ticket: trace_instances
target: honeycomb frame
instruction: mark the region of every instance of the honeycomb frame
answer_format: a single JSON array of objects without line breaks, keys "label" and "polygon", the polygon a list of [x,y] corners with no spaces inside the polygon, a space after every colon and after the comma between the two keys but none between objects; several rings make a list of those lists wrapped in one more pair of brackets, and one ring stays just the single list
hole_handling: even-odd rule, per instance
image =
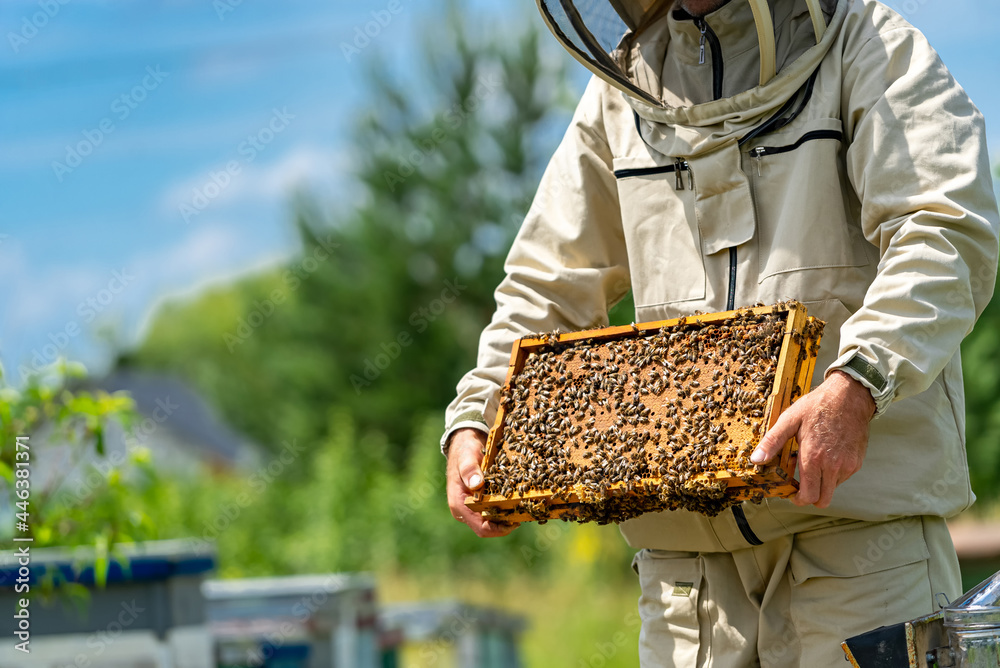
[{"label": "honeycomb frame", "polygon": [[798,443],[791,438],[771,465],[755,466],[747,459],[761,437],[791,403],[809,390],[823,326],[798,301],[578,332],[539,334],[515,341],[498,412],[488,438],[481,468],[487,485],[467,499],[467,506],[494,520],[514,522],[555,519],[616,523],[651,511],[684,508],[712,515],[743,501],[792,496],[799,487],[793,476]]}]

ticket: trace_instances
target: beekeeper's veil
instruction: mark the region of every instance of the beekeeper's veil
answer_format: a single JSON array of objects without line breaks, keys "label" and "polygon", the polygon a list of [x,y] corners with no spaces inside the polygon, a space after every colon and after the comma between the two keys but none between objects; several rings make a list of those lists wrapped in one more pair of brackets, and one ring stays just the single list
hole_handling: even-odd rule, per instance
[{"label": "beekeeper's veil", "polygon": [[[691,104],[668,94],[670,82],[663,82],[668,65],[672,0],[537,0],[542,14],[553,33],[574,56],[599,77],[622,92],[635,113],[635,124],[644,142],[667,159],[684,159],[693,177],[694,201],[704,254],[710,255],[749,241],[755,233],[754,206],[748,177],[741,166],[752,140],[790,121],[807,106],[823,60],[837,39],[849,4],[841,0],[738,0],[733,0],[720,12],[754,24],[759,50],[759,78],[750,76],[736,85],[747,88],[716,99]],[[780,7],[806,19],[796,31],[795,48],[790,50],[785,31],[776,43],[773,13]],[[705,20],[711,27],[712,13]]]},{"label": "beekeeper's veil", "polygon": [[[660,72],[659,63],[647,61],[654,54],[664,55],[665,48],[642,50],[644,36],[650,26],[659,22],[674,8],[672,0],[537,0],[541,13],[552,32],[573,55],[594,73],[632,98],[654,109],[670,109],[663,101],[662,89],[634,73],[639,70],[637,60],[644,59],[643,70]],[[759,107],[764,100],[775,101],[788,98],[816,68],[828,49],[834,35],[827,35],[830,27],[840,28],[844,8],[835,0],[798,0],[808,9],[816,45],[785,66],[781,73],[776,70],[776,46],[772,12],[767,0],[730,0],[734,3],[750,3],[759,45],[760,70],[758,86],[728,100],[730,109],[748,110]],[[664,31],[655,30],[655,39],[664,40]]]}]

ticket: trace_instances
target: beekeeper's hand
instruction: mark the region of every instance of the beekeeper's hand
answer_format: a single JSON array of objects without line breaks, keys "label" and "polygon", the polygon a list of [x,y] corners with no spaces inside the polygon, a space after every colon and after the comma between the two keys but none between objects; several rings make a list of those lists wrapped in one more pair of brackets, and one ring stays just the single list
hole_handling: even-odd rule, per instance
[{"label": "beekeeper's hand", "polygon": [[479,513],[468,508],[465,504],[466,497],[482,487],[483,480],[480,468],[487,436],[479,430],[467,428],[455,432],[451,437],[448,455],[446,481],[448,502],[453,516],[458,520],[466,524],[480,537],[497,537],[507,535],[517,527],[518,523],[502,523],[485,520]]},{"label": "beekeeper's hand", "polygon": [[822,509],[830,504],[836,487],[848,479],[861,468],[866,452],[869,435],[869,423],[876,410],[874,399],[866,387],[845,373],[834,370],[823,383],[791,405],[761,440],[751,457],[751,461],[756,464],[766,463],[775,457],[790,438],[795,437],[799,445],[798,466],[800,487],[798,493],[790,500],[801,506],[813,504]]}]

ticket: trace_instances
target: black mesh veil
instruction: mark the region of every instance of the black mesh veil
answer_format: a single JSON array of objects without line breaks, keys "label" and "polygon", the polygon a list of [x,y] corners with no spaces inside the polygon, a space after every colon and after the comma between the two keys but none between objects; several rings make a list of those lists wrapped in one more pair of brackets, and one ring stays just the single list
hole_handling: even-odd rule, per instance
[{"label": "black mesh veil", "polygon": [[[641,55],[637,48],[640,41],[654,39],[646,33],[673,7],[673,0],[537,0],[541,13],[555,35],[570,52],[593,72],[629,95],[657,107],[663,107],[660,89],[650,90],[641,82],[650,78],[638,60],[663,51]],[[779,64],[783,68],[805,54],[811,45],[796,37],[791,31],[812,29],[816,45],[821,42],[829,20],[838,6],[838,0],[797,0],[785,4],[789,6],[802,2],[808,9],[808,19],[796,13],[794,26],[787,21],[783,25],[788,35],[780,64],[778,61],[778,45],[769,0],[746,0],[752,12],[759,46],[760,74],[756,85],[763,86],[775,79]],[[645,63],[655,73],[663,63]]]},{"label": "black mesh veil", "polygon": [[624,70],[624,56],[617,50],[629,28],[625,20],[608,0],[537,0],[541,11],[557,36],[572,53],[591,67],[598,69],[615,80],[634,95],[653,104],[659,103],[650,93],[639,88],[632,83]]}]

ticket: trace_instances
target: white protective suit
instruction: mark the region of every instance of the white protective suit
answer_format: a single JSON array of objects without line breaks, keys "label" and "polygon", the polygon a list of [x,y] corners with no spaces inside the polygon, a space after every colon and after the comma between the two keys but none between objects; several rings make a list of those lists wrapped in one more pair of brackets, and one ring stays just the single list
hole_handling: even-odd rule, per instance
[{"label": "white protective suit", "polygon": [[[741,506],[712,519],[687,511],[652,513],[624,523],[621,531],[642,559],[659,551],[732,554],[836,527],[859,526],[857,547],[844,558],[847,578],[866,570],[851,560],[875,536],[862,535],[914,517],[948,518],[972,504],[964,444],[964,402],[959,346],[992,296],[998,259],[998,220],[981,115],[920,33],[883,4],[862,0],[734,0],[700,20],[666,2],[539,0],[544,18],[570,52],[595,72],[509,254],[493,320],[482,335],[477,366],[462,379],[448,412],[443,447],[456,428],[492,425],[513,341],[526,333],[604,326],[609,308],[632,290],[637,323],[795,298],[826,323],[815,382],[839,368],[869,387],[878,407],[863,468],[837,489],[829,508],[800,507],[781,499]],[[916,523],[921,539],[877,564],[883,572],[940,551],[941,530]],[[955,587],[951,571],[939,580]]]}]

